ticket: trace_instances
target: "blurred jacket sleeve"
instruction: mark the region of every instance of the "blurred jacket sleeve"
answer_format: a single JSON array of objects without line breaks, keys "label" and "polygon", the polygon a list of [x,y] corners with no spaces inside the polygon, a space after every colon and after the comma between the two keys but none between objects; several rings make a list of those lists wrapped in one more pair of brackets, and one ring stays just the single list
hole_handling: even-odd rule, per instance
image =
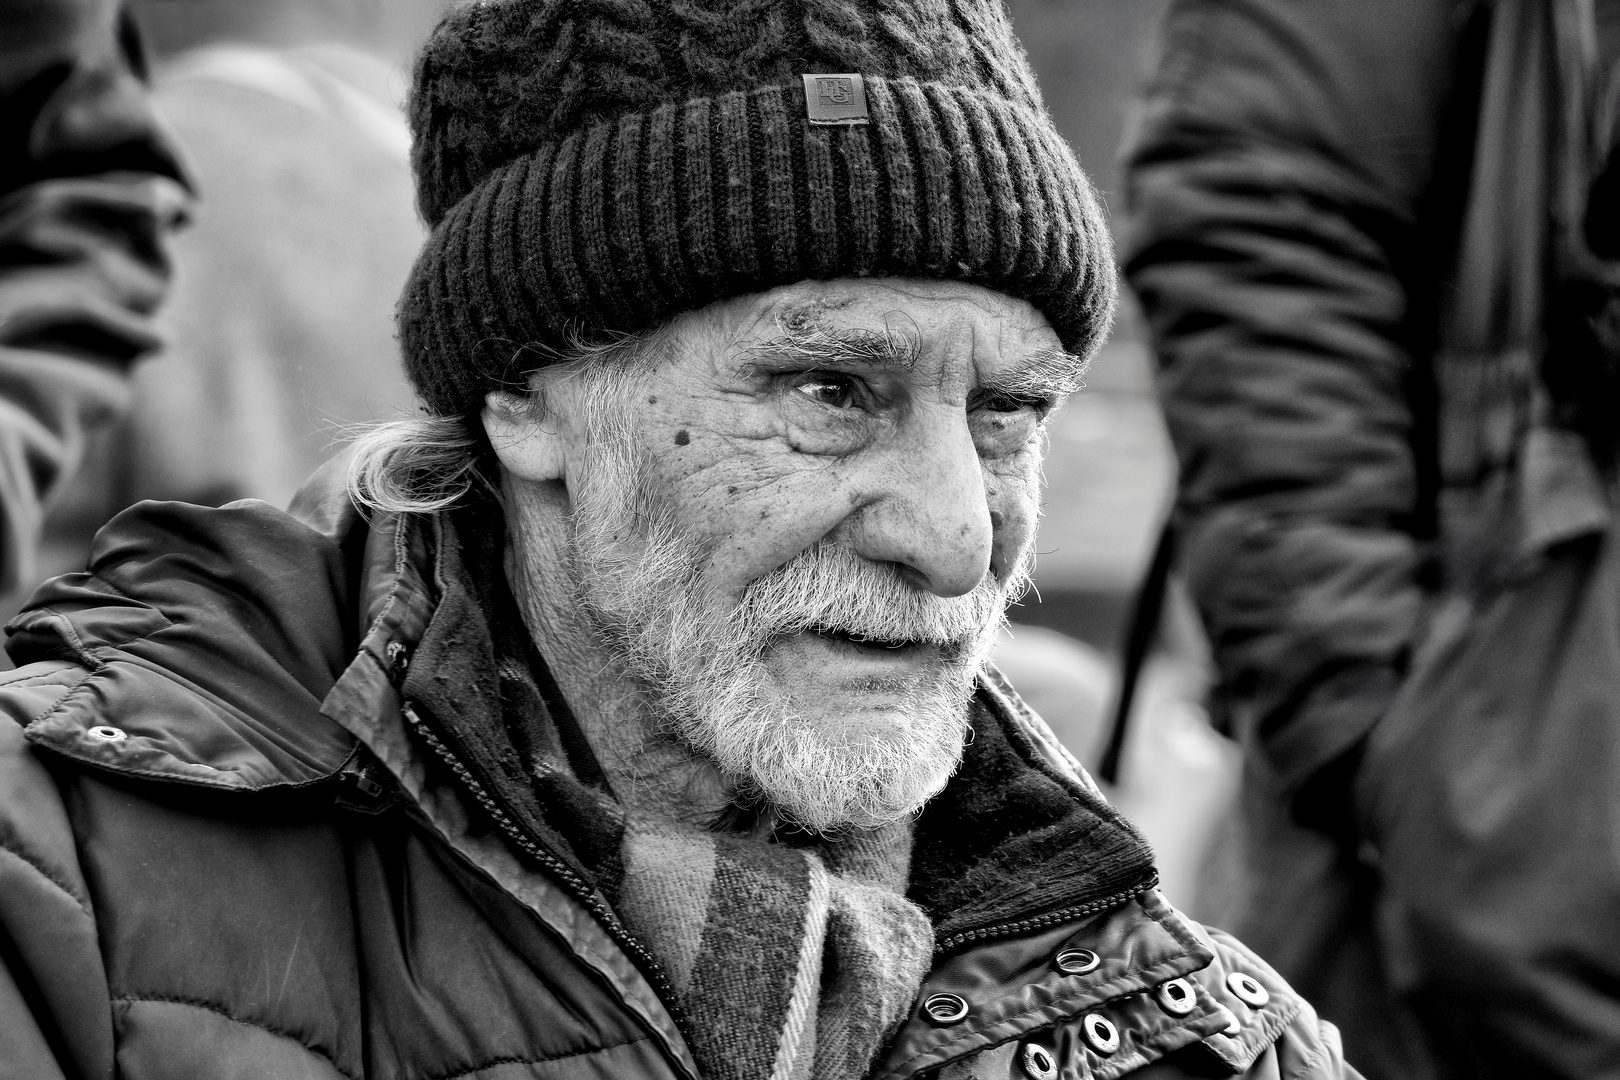
[{"label": "blurred jacket sleeve", "polygon": [[1162,365],[1162,396],[1181,469],[1178,509],[1183,567],[1210,631],[1221,675],[1218,702],[1225,721],[1274,783],[1291,790],[1358,743],[1392,698],[1419,620],[1420,504],[1421,374],[1413,370],[1412,296],[1433,239],[1420,229],[1450,99],[1459,4],[1444,0],[1175,0],[1167,16],[1160,65],[1148,90],[1128,161],[1127,275],[1145,307]]},{"label": "blurred jacket sleeve", "polygon": [[157,344],[151,315],[166,290],[169,277],[168,234],[181,223],[189,199],[184,173],[147,97],[139,42],[118,0],[0,0],[0,592],[27,582],[45,507],[82,458],[87,435],[128,408],[130,364]]}]

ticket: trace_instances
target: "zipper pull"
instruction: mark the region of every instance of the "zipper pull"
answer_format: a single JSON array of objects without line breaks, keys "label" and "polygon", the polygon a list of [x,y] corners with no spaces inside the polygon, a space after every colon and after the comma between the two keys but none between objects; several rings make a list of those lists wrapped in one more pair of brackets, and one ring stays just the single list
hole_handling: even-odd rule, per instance
[{"label": "zipper pull", "polygon": [[360,749],[338,773],[338,789],[334,798],[335,803],[341,807],[361,813],[377,814],[393,802],[393,793],[389,779],[381,765],[365,749]]},{"label": "zipper pull", "polygon": [[404,643],[395,640],[388,643],[386,650],[390,678],[396,687],[402,686],[408,670],[410,660],[409,649]]}]

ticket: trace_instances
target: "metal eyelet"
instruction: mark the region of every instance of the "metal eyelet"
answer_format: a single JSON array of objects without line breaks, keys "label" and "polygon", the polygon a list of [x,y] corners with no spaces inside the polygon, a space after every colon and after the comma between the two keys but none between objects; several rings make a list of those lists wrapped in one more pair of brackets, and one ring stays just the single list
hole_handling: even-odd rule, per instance
[{"label": "metal eyelet", "polygon": [[1155,991],[1155,997],[1160,1007],[1167,1013],[1178,1016],[1185,1015],[1193,1011],[1196,1006],[1196,995],[1192,987],[1185,979],[1177,978],[1161,984]]},{"label": "metal eyelet", "polygon": [[1083,1019],[1082,1026],[1084,1036],[1088,1044],[1098,1053],[1105,1056],[1115,1053],[1120,1048],[1120,1033],[1117,1027],[1101,1013],[1088,1013]]},{"label": "metal eyelet", "polygon": [[88,728],[86,734],[93,740],[108,743],[120,742],[128,738],[127,733],[121,729],[107,725],[98,725]]},{"label": "metal eyelet", "polygon": [[1226,976],[1226,985],[1233,994],[1246,1004],[1256,1008],[1263,1007],[1269,1000],[1269,993],[1257,980],[1242,972],[1232,972]]},{"label": "metal eyelet", "polygon": [[1074,975],[1088,973],[1100,966],[1100,957],[1094,951],[1087,949],[1066,949],[1059,952],[1054,959],[1054,965],[1061,973]]},{"label": "metal eyelet", "polygon": [[950,993],[940,993],[929,996],[923,1003],[921,1009],[926,1018],[937,1025],[945,1025],[958,1022],[967,1016],[969,1009],[967,1002],[961,996]]},{"label": "metal eyelet", "polygon": [[1022,1064],[1026,1074],[1034,1080],[1055,1080],[1058,1075],[1057,1063],[1050,1052],[1043,1046],[1033,1042],[1024,1044],[1022,1052]]}]

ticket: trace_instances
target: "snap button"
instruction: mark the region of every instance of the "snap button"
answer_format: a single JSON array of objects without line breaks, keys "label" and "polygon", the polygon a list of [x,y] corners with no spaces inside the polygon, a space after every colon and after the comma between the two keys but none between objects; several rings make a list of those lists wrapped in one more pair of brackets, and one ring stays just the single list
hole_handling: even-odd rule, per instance
[{"label": "snap button", "polygon": [[1083,974],[1095,970],[1100,964],[1100,957],[1094,952],[1087,949],[1066,949],[1059,952],[1053,961],[1057,969],[1066,974]]},{"label": "snap button", "polygon": [[968,1014],[968,1003],[959,995],[948,993],[933,994],[923,1002],[922,1011],[929,1020],[936,1024],[942,1025],[954,1023],[963,1019]]},{"label": "snap button", "polygon": [[1252,1007],[1258,1008],[1263,1006],[1270,1000],[1267,990],[1252,977],[1242,972],[1232,972],[1226,978],[1226,984],[1230,991],[1242,1001]]},{"label": "snap button", "polygon": [[1196,1007],[1196,996],[1191,986],[1185,979],[1177,978],[1162,984],[1156,989],[1155,994],[1158,1003],[1165,1012],[1179,1016],[1189,1014]]},{"label": "snap button", "polygon": [[1226,1023],[1220,1033],[1232,1036],[1239,1034],[1242,1030],[1240,1022],[1234,1013],[1223,1006],[1217,1006],[1216,1015],[1224,1019]]},{"label": "snap button", "polygon": [[1035,1043],[1025,1043],[1022,1053],[1022,1062],[1025,1072],[1034,1080],[1055,1080],[1058,1074],[1056,1062],[1051,1053],[1044,1047]]},{"label": "snap button", "polygon": [[1111,1055],[1120,1048],[1120,1033],[1116,1026],[1100,1013],[1090,1013],[1083,1018],[1082,1025],[1084,1035],[1087,1042],[1094,1050],[1103,1055]]},{"label": "snap button", "polygon": [[126,732],[116,727],[105,725],[91,726],[87,731],[87,735],[95,741],[111,743],[125,740],[128,736]]}]

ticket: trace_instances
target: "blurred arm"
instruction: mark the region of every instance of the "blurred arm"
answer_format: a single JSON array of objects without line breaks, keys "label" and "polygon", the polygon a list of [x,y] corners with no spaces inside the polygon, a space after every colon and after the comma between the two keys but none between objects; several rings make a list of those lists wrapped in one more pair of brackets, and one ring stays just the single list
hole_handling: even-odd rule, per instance
[{"label": "blurred arm", "polygon": [[1357,744],[1391,700],[1418,622],[1423,440],[1422,374],[1412,368],[1421,337],[1409,317],[1438,244],[1424,224],[1453,76],[1457,12],[1451,0],[1178,0],[1169,12],[1162,58],[1129,163],[1128,275],[1146,307],[1163,367],[1162,396],[1180,462],[1183,566],[1217,650],[1225,719],[1277,784],[1292,790]]},{"label": "blurred arm", "polygon": [[151,317],[169,282],[168,234],[181,222],[188,199],[181,167],[147,99],[140,47],[116,0],[0,0],[0,592],[27,581],[45,505],[77,467],[89,432],[127,410],[129,364],[157,344]]}]

